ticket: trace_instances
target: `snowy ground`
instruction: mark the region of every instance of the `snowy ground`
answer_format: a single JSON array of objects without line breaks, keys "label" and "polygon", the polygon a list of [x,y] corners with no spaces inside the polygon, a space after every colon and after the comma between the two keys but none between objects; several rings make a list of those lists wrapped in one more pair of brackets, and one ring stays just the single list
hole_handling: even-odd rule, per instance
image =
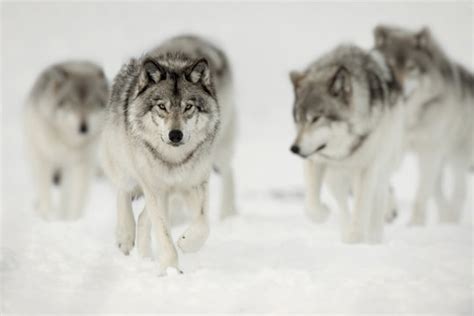
[{"label": "snowy ground", "polygon": [[[301,161],[290,154],[288,148],[293,137],[291,114],[292,92],[287,77],[288,70],[305,64],[342,41],[353,41],[364,47],[371,46],[371,28],[379,22],[399,24],[415,27],[430,25],[451,56],[473,69],[473,4],[322,4],[179,4],[75,4],[67,5],[30,4],[26,5],[2,4],[2,187],[0,281],[1,312],[24,313],[109,312],[121,313],[162,312],[237,312],[374,313],[473,314],[472,193],[461,225],[438,225],[432,209],[428,228],[407,228],[411,197],[417,180],[413,157],[408,156],[393,179],[401,215],[386,231],[384,244],[376,246],[362,245],[351,246],[340,243],[336,212],[324,225],[311,224],[303,215]],[[209,240],[200,253],[180,256],[183,275],[158,278],[154,262],[140,259],[135,250],[127,258],[115,247],[114,234],[115,216],[113,191],[104,179],[94,184],[84,218],[74,223],[44,222],[37,218],[32,209],[32,188],[23,148],[20,119],[21,103],[37,73],[51,62],[70,57],[92,58],[103,64],[110,78],[126,58],[140,53],[170,35],[190,31],[210,36],[228,51],[234,66],[238,92],[240,131],[235,163],[238,185],[239,216],[224,222],[217,221],[218,177],[213,177],[211,185],[212,230]],[[175,237],[187,227],[181,223],[172,230]],[[473,174],[469,179],[472,192]]]}]

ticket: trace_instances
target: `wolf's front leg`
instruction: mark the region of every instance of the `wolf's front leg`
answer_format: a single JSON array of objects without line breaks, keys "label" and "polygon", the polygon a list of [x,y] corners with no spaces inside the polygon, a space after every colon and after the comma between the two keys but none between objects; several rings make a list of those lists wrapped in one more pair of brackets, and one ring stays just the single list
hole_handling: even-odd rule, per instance
[{"label": "wolf's front leg", "polygon": [[329,211],[326,205],[322,204],[320,199],[322,183],[326,167],[323,164],[315,163],[309,160],[305,160],[304,163],[305,194],[305,209],[306,213],[311,220],[315,222],[324,222],[329,214]]},{"label": "wolf's front leg", "polygon": [[369,168],[370,169],[363,170],[354,178],[354,203],[353,212],[349,229],[347,236],[346,242],[351,243],[358,243],[364,240],[367,227],[368,218],[373,208],[374,203],[376,183],[376,171]]},{"label": "wolf's front leg", "polygon": [[207,213],[208,215],[208,184],[207,181],[187,192],[186,197],[187,202],[193,213],[193,218],[189,227],[178,240],[177,243],[180,248],[183,252],[194,252],[199,250],[207,239],[209,234],[209,227]]},{"label": "wolf's front leg", "polygon": [[410,221],[410,225],[424,225],[426,221],[426,211],[427,203],[434,191],[435,185],[443,166],[442,161],[442,156],[437,153],[430,155],[426,153],[421,153],[418,158],[419,170],[419,182],[416,194],[412,217]]},{"label": "wolf's front leg", "polygon": [[31,158],[32,164],[34,181],[36,186],[37,198],[37,202],[36,209],[39,215],[44,219],[50,219],[52,214],[53,208],[51,194],[52,194],[51,189],[53,178],[54,171],[50,163],[43,159],[37,155],[33,155]]},{"label": "wolf's front leg", "polygon": [[87,199],[88,190],[90,183],[92,168],[86,161],[72,166],[65,171],[63,185],[62,183],[61,198],[61,214],[64,219],[73,220],[80,218]]},{"label": "wolf's front leg", "polygon": [[167,216],[168,197],[168,193],[162,192],[156,192],[147,188],[144,188],[144,192],[146,208],[146,211],[151,221],[152,226],[152,230],[156,237],[158,258],[159,262],[160,275],[166,275],[169,268],[175,269],[179,271],[177,252],[174,245],[170,234]]},{"label": "wolf's front leg", "polygon": [[137,230],[137,248],[140,255],[144,258],[151,257],[152,253],[151,252],[151,221],[149,216],[145,207],[138,217]]},{"label": "wolf's front leg", "polygon": [[375,187],[373,208],[369,211],[369,221],[368,234],[367,239],[369,243],[381,243],[383,239],[383,232],[385,215],[388,208],[390,204],[390,187],[388,181],[388,175],[386,176],[381,175],[378,179],[377,183]]},{"label": "wolf's front leg", "polygon": [[116,237],[117,245],[122,252],[127,256],[133,248],[135,240],[135,220],[133,214],[132,206],[131,197],[130,193],[122,190],[118,192],[117,199],[117,216]]}]

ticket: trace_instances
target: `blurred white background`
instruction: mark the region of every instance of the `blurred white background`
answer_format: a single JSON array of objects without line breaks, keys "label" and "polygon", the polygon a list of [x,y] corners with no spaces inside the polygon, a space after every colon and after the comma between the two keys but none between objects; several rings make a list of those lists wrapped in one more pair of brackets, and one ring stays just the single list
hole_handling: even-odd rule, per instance
[{"label": "blurred white background", "polygon": [[[373,45],[372,30],[379,23],[398,25],[413,29],[429,26],[450,57],[472,70],[474,65],[473,48],[473,2],[433,3],[198,3],[40,3],[2,3],[2,71],[2,190],[1,229],[2,259],[0,268],[4,311],[21,312],[110,311],[114,312],[171,311],[191,312],[220,311],[234,312],[287,311],[312,312],[472,312],[472,193],[463,224],[457,227],[441,227],[433,223],[428,228],[408,229],[405,223],[416,182],[416,170],[409,156],[393,179],[402,216],[387,231],[385,244],[377,247],[361,246],[351,247],[340,243],[335,216],[327,224],[319,226],[307,222],[302,210],[302,188],[301,161],[287,150],[294,136],[291,110],[293,98],[288,76],[289,70],[303,68],[321,54],[344,42],[351,42],[368,49]],[[127,58],[140,55],[168,37],[183,33],[193,33],[213,39],[229,56],[234,71],[239,122],[239,139],[235,161],[241,217],[222,223],[214,220],[211,238],[203,251],[195,255],[181,256],[186,275],[177,278],[157,279],[151,262],[142,262],[134,252],[130,258],[125,258],[115,249],[114,238],[115,215],[113,193],[104,180],[94,186],[85,217],[77,223],[42,223],[34,214],[31,182],[22,144],[21,114],[23,102],[37,75],[48,65],[66,59],[90,59],[102,64],[110,81]],[[217,177],[213,183],[213,192],[219,189]]]}]

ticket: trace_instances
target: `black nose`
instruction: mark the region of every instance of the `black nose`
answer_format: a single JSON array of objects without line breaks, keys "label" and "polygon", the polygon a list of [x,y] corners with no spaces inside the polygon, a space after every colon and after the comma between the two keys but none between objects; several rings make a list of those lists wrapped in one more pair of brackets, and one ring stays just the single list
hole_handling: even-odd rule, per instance
[{"label": "black nose", "polygon": [[169,137],[170,141],[174,143],[178,143],[182,140],[183,136],[183,133],[179,130],[171,130],[169,133]]},{"label": "black nose", "polygon": [[81,134],[86,134],[88,131],[88,127],[86,123],[84,122],[83,122],[80,124],[79,131]]},{"label": "black nose", "polygon": [[299,146],[295,145],[291,146],[290,150],[295,154],[298,154],[300,150]]}]

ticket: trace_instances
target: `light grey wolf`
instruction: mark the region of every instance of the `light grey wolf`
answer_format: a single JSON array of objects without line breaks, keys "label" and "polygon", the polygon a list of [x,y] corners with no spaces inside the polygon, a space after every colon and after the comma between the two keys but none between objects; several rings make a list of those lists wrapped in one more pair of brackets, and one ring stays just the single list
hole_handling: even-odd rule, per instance
[{"label": "light grey wolf", "polygon": [[135,220],[132,212],[131,201],[134,195],[143,194],[145,201],[145,208],[138,218],[137,244],[138,252],[144,257],[150,256],[150,233],[152,229],[157,242],[160,274],[166,274],[171,269],[180,271],[177,252],[170,234],[168,212],[170,199],[177,195],[183,197],[192,213],[192,221],[189,227],[177,241],[179,248],[185,252],[196,251],[202,247],[209,234],[208,213],[208,180],[213,167],[223,175],[222,216],[230,215],[234,210],[231,160],[234,134],[234,118],[231,92],[232,86],[229,64],[222,51],[203,39],[193,36],[180,36],[171,39],[137,59],[132,59],[124,65],[114,80],[101,147],[101,158],[105,172],[117,187],[117,243],[122,252],[127,256],[135,244]]},{"label": "light grey wolf", "polygon": [[[69,61],[50,66],[40,74],[33,87],[26,102],[25,117],[26,143],[34,177],[38,200],[37,208],[41,217],[52,220],[55,216],[64,219],[76,219],[80,217],[86,200],[90,179],[97,166],[97,146],[108,96],[108,84],[102,68],[92,62],[84,61]],[[59,210],[52,203],[52,183],[59,184],[61,189]]]},{"label": "light grey wolf", "polygon": [[[403,109],[398,103],[399,91],[392,78],[387,67],[375,56],[351,45],[342,45],[312,63],[303,72],[295,71],[290,73],[295,95],[293,114],[297,132],[297,136],[291,148],[292,152],[304,158],[304,174],[306,186],[305,209],[310,218],[318,222],[326,219],[328,208],[321,202],[320,193],[323,182],[327,184],[341,211],[342,240],[352,243],[364,241],[377,243],[382,240],[384,217],[390,203],[389,177],[398,163],[403,139]],[[349,213],[348,198],[351,191],[354,195],[353,212]]]},{"label": "light grey wolf", "polygon": [[[474,75],[462,66],[450,60],[427,28],[416,31],[380,25],[374,31],[376,49],[382,53],[396,80],[402,88],[405,101],[407,148],[417,154],[419,165],[419,184],[416,193],[412,216],[410,223],[414,225],[425,224],[427,203],[431,197],[435,198],[441,222],[455,222],[459,220],[466,199],[467,189],[466,177],[469,166],[473,162],[474,140]],[[454,182],[451,197],[443,189],[443,173],[452,170]]]}]

